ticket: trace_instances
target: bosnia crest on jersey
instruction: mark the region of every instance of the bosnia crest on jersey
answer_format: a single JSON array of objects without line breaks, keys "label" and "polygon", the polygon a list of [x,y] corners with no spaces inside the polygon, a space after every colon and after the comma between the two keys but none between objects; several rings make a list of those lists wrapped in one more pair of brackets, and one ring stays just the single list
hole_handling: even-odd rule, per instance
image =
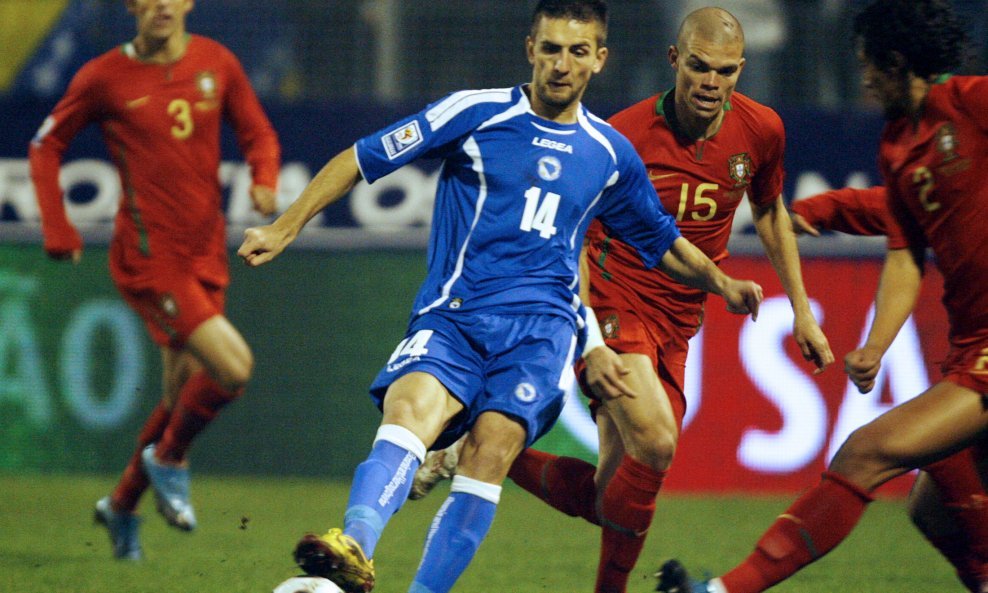
[{"label": "bosnia crest on jersey", "polygon": [[749,154],[745,152],[733,155],[729,159],[729,175],[736,183],[736,185],[746,185],[750,182],[751,166],[751,160]]}]

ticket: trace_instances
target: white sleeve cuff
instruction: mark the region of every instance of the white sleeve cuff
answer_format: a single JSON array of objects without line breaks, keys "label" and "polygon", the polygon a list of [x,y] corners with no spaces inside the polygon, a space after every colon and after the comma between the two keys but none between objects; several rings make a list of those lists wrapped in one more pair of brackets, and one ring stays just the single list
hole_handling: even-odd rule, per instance
[{"label": "white sleeve cuff", "polygon": [[585,305],[587,329],[587,339],[581,356],[584,356],[595,348],[606,345],[594,312],[591,307]]}]

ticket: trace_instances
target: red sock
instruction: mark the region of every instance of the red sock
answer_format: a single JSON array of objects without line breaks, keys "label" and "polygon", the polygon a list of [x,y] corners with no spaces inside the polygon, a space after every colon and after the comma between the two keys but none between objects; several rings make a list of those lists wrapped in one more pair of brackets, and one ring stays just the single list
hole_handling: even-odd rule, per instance
[{"label": "red sock", "polygon": [[837,474],[826,471],[820,483],[806,492],[787,509],[761,537],[754,552],[744,561],[721,578],[729,593],[758,593],[789,577],[804,566],[824,556],[850,534],[868,505],[873,499],[870,494]]},{"label": "red sock", "polygon": [[581,517],[598,526],[599,522],[595,506],[596,490],[594,483],[594,474],[596,469],[592,464],[576,458],[562,457],[531,449],[525,449],[513,463],[508,475],[518,485],[555,508],[571,516]]},{"label": "red sock", "polygon": [[224,389],[203,371],[195,374],[188,379],[180,391],[179,398],[167,427],[155,450],[157,459],[172,463],[180,463],[185,459],[185,455],[192,441],[216,416],[221,409],[240,395],[242,390],[231,392]]},{"label": "red sock", "polygon": [[[955,519],[969,545],[969,552],[981,563],[988,562],[988,495],[978,473],[975,448],[969,447],[947,458],[923,468],[935,482],[945,507]],[[960,573],[962,567],[954,563]]]},{"label": "red sock", "polygon": [[931,534],[923,533],[924,537],[947,559],[955,569],[958,577],[968,590],[974,593],[981,593],[980,585],[983,580],[988,579],[988,566],[983,565],[971,551],[966,538],[962,532],[947,534]]},{"label": "red sock", "polygon": [[625,593],[629,574],[635,565],[643,547],[646,535],[654,514],[656,498],[666,475],[665,471],[656,471],[625,454],[618,468],[605,489],[601,506],[602,541],[595,593]]},{"label": "red sock", "polygon": [[111,496],[112,508],[116,511],[124,511],[133,512],[141,496],[148,486],[148,480],[142,469],[141,452],[148,444],[158,441],[164,432],[169,420],[171,413],[164,405],[159,403],[152,412],[146,421],[138,437],[136,450],[130,459],[116,487]]}]

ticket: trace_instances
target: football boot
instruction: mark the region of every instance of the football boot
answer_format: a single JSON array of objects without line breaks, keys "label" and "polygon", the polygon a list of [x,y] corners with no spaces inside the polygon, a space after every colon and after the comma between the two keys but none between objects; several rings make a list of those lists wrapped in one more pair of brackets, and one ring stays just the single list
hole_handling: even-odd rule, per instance
[{"label": "football boot", "polygon": [[106,496],[97,501],[94,511],[94,521],[107,528],[113,550],[113,556],[118,559],[125,560],[141,560],[143,555],[138,536],[140,519],[137,515],[131,512],[113,510],[110,497]]},{"label": "football boot", "polygon": [[663,564],[659,571],[654,575],[658,580],[655,591],[662,593],[718,593],[716,588],[708,581],[696,581],[692,579],[683,564],[674,558]]},{"label": "football boot", "polygon": [[418,500],[425,497],[439,482],[450,479],[454,476],[463,442],[463,437],[453,444],[442,450],[428,452],[424,461],[416,471],[413,478],[413,482],[408,496],[409,500]]},{"label": "football boot", "polygon": [[351,537],[345,534],[338,528],[332,528],[325,535],[307,534],[301,538],[294,551],[294,558],[299,567],[308,575],[323,577],[332,581],[347,593],[369,593],[375,585],[375,574],[373,561],[368,559],[359,544]]},{"label": "football boot", "polygon": [[158,512],[163,516],[170,525],[185,531],[192,531],[198,525],[193,508],[190,502],[189,492],[190,488],[190,475],[188,467],[160,463],[155,456],[155,444],[150,444],[142,452],[142,460],[144,468],[155,494]]}]

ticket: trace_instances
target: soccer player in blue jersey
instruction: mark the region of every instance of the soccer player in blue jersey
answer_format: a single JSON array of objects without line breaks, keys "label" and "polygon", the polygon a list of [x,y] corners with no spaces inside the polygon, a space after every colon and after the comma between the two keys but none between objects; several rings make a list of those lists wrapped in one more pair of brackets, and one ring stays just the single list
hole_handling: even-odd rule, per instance
[{"label": "soccer player in blue jersey", "polygon": [[[664,211],[630,142],[584,108],[580,101],[590,79],[606,63],[606,3],[599,0],[540,0],[525,47],[534,72],[531,83],[503,89],[458,92],[368,137],[331,159],[293,205],[271,225],[247,230],[239,254],[250,266],[262,265],[279,254],[316,213],[348,192],[360,178],[372,182],[419,157],[443,158],[428,253],[428,274],[415,300],[407,333],[371,386],[371,396],[384,413],[372,450],[356,469],[342,528],[303,537],[295,551],[296,560],[307,573],[330,578],[348,592],[367,592],[374,586],[373,552],[387,522],[407,498],[413,475],[429,448],[442,448],[467,434],[449,496],[432,523],[420,566],[409,591],[416,593],[449,592],[491,527],[503,480],[517,454],[550,429],[561,409],[574,358],[580,354],[586,318],[578,295],[578,257],[588,223],[596,216],[639,253],[644,267],[659,267],[685,283],[722,296],[732,312],[756,314],[762,291],[756,283],[729,278],[677,231],[674,219]],[[616,369],[611,379],[625,395],[634,395]]]}]

